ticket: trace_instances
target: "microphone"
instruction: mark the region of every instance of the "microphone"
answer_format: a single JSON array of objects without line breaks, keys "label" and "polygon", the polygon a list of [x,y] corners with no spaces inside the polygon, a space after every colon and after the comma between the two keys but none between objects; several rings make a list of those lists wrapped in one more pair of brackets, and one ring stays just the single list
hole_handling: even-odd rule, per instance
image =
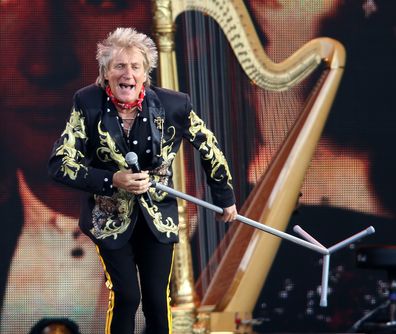
[{"label": "microphone", "polygon": [[[141,169],[138,162],[138,157],[136,153],[131,151],[126,154],[125,159],[130,169],[135,173],[140,173],[141,171]],[[147,203],[150,205],[148,206],[153,206],[153,203],[150,195],[148,191],[142,194],[142,195]]]}]

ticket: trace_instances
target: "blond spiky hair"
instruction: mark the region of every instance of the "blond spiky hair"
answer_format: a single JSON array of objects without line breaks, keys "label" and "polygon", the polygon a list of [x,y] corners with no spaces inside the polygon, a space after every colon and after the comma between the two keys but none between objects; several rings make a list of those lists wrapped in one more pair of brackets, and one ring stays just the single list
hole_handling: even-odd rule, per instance
[{"label": "blond spiky hair", "polygon": [[99,74],[95,83],[103,88],[107,85],[107,81],[105,78],[105,74],[112,59],[116,51],[127,49],[134,47],[138,48],[142,53],[144,57],[144,68],[147,75],[147,79],[144,85],[149,86],[151,82],[150,72],[157,66],[158,54],[156,46],[152,39],[145,34],[137,32],[134,28],[116,28],[113,32],[109,33],[106,39],[97,44],[97,52],[96,57],[99,67]]}]

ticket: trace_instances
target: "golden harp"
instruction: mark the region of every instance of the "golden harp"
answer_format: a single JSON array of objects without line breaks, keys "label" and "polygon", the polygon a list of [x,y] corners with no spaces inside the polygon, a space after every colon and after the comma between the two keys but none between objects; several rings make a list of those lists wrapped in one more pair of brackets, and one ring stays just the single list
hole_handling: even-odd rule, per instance
[{"label": "golden harp", "polygon": [[[320,67],[322,72],[321,78],[313,88],[302,112],[296,119],[281,147],[271,161],[264,174],[257,183],[240,211],[243,215],[279,230],[285,229],[296,204],[305,175],[320,137],[339,84],[345,62],[345,51],[341,44],[334,40],[326,38],[319,38],[309,42],[280,64],[272,62],[265,53],[245,5],[242,0],[153,0],[154,18],[154,27],[160,54],[160,75],[158,79],[163,87],[178,89],[178,83],[174,39],[175,20],[183,12],[192,10],[202,12],[216,21],[224,33],[241,67],[253,83],[262,89],[274,91],[285,91],[300,83]],[[201,298],[200,307],[210,311],[210,331],[235,331],[235,314],[246,314],[252,312],[280,243],[280,239],[241,224],[234,224],[227,233],[228,245],[219,245],[224,252],[215,273]],[[181,243],[176,258],[176,268],[184,266],[177,261],[189,261],[190,254],[186,242],[186,230],[181,229]],[[184,191],[183,160],[182,152],[176,162],[176,174],[175,186]],[[190,299],[183,297],[183,291],[180,299],[181,303],[193,302],[193,287]],[[183,228],[185,210],[182,204],[180,213]],[[189,273],[187,278],[192,279]]]}]

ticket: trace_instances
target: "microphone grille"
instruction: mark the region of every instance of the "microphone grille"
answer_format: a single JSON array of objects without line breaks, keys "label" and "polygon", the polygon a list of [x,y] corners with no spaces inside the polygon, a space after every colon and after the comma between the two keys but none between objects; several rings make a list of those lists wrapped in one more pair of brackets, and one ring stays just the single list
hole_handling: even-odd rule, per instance
[{"label": "microphone grille", "polygon": [[137,164],[138,160],[138,157],[136,153],[134,152],[128,152],[125,157],[125,159],[128,165],[133,165]]}]

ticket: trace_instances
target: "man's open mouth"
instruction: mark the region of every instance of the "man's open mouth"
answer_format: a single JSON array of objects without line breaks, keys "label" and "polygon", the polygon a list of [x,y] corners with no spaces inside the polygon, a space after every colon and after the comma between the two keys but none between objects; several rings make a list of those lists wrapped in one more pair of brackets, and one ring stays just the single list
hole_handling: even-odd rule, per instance
[{"label": "man's open mouth", "polygon": [[119,84],[119,85],[121,89],[129,89],[131,90],[135,88],[135,85],[122,84],[123,83]]}]

